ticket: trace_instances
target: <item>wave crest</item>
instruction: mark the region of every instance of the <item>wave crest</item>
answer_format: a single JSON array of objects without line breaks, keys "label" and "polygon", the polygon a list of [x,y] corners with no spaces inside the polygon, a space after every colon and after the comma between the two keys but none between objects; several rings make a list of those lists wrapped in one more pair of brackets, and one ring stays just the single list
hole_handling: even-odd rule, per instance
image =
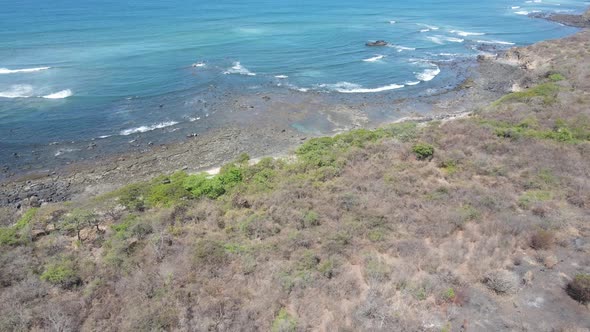
[{"label": "wave crest", "polygon": [[42,98],[49,99],[62,99],[67,98],[73,95],[72,91],[70,89],[66,89],[58,92],[43,96]]},{"label": "wave crest", "polygon": [[439,67],[433,64],[434,68],[429,68],[424,70],[423,72],[416,74],[416,78],[421,81],[425,82],[430,81],[436,77],[441,71]]},{"label": "wave crest", "polygon": [[365,62],[375,62],[380,60],[384,58],[386,56],[382,55],[376,55],[376,56],[366,59],[362,60]]},{"label": "wave crest", "polygon": [[232,74],[237,74],[249,76],[256,76],[256,73],[253,73],[243,66],[242,66],[240,62],[234,62],[233,66],[223,73],[227,75]]},{"label": "wave crest", "polygon": [[167,127],[172,126],[178,124],[178,122],[174,121],[166,121],[168,122],[163,122],[156,124],[148,126],[143,126],[132,128],[126,129],[121,131],[120,134],[121,135],[125,136],[130,135],[136,133],[141,133],[150,131]]},{"label": "wave crest", "polygon": [[5,68],[0,68],[0,74],[5,74],[24,73],[29,73],[41,71],[50,69],[52,67],[35,67],[37,68],[32,68],[16,69],[12,70]]},{"label": "wave crest", "polygon": [[392,84],[380,87],[374,88],[364,88],[360,85],[348,82],[341,82],[334,84],[322,84],[318,87],[324,88],[328,88],[328,89],[342,93],[373,93],[386,91],[391,90],[399,89],[404,87],[404,85]]}]

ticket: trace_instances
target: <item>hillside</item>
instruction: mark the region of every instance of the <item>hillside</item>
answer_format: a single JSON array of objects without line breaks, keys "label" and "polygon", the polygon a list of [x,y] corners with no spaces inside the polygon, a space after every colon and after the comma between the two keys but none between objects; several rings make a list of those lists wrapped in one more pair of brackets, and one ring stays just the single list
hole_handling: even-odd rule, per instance
[{"label": "hillside", "polygon": [[216,176],[178,172],[135,183],[106,194],[15,211],[7,206],[0,211],[0,330],[107,331],[310,331],[587,331],[590,327],[590,64],[590,31],[583,31],[571,37],[511,50],[493,60],[527,73],[511,84],[515,91],[466,116],[449,121],[405,122],[308,140],[290,157],[251,162],[246,155],[223,167]]}]

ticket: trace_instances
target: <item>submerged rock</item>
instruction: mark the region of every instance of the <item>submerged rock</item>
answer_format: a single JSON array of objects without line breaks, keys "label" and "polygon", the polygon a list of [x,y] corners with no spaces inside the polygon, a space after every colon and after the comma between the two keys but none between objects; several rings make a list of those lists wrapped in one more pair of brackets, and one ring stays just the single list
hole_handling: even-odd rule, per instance
[{"label": "submerged rock", "polygon": [[371,42],[367,42],[365,45],[370,47],[381,46],[387,46],[388,44],[389,43],[383,40],[376,40],[378,41]]}]

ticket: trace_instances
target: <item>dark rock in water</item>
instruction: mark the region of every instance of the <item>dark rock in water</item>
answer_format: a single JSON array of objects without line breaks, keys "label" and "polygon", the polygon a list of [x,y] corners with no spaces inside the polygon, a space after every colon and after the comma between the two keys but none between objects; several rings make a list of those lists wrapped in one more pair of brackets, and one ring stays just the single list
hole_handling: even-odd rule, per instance
[{"label": "dark rock in water", "polygon": [[491,53],[495,53],[499,51],[499,49],[497,45],[489,44],[483,43],[485,44],[480,44],[475,48],[478,50],[484,52]]},{"label": "dark rock in water", "polygon": [[367,42],[365,45],[370,47],[383,46],[387,46],[388,44],[389,43],[383,40],[376,40],[378,41],[371,42]]}]

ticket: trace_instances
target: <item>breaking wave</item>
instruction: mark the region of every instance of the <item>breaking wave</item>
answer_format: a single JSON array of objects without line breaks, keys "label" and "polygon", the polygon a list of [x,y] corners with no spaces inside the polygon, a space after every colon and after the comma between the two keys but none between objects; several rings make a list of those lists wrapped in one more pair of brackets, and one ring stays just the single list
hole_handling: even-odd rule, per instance
[{"label": "breaking wave", "polygon": [[164,128],[178,124],[178,122],[174,121],[170,121],[166,122],[163,122],[156,124],[148,126],[143,126],[122,130],[119,134],[125,136],[130,135],[136,133],[141,133],[150,131],[158,129]]}]

